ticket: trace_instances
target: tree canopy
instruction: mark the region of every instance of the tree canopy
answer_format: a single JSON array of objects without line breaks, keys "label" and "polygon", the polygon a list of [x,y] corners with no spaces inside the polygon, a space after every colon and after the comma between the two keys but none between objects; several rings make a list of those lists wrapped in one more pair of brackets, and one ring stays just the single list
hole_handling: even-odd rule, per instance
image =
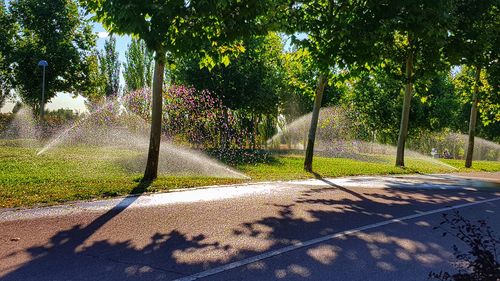
[{"label": "tree canopy", "polygon": [[39,60],[46,60],[49,65],[46,70],[46,102],[50,100],[58,92],[81,92],[86,90],[84,86],[88,78],[87,68],[88,58],[95,43],[95,36],[92,32],[92,28],[90,24],[79,12],[77,3],[72,0],[56,0],[52,1],[32,0],[15,0],[10,2],[8,20],[16,23],[17,31],[14,36],[15,48],[11,48],[7,55],[8,61],[14,65],[15,88],[25,102],[36,108],[40,102],[41,76],[41,69],[37,65]]},{"label": "tree canopy", "polygon": [[152,80],[153,62],[153,52],[147,49],[147,48],[143,40],[132,39],[132,41],[128,47],[128,51],[125,53],[126,61],[124,64],[124,69],[123,73],[125,82],[125,90],[130,92],[131,91],[146,87],[151,87]]},{"label": "tree canopy", "polygon": [[175,83],[184,83],[193,86],[198,89],[206,89],[218,95],[224,104],[232,109],[239,109],[259,114],[277,114],[277,108],[279,103],[280,93],[284,88],[282,53],[283,46],[280,37],[273,32],[265,36],[255,36],[244,39],[241,43],[246,50],[226,66],[222,64],[211,69],[200,68],[198,63],[201,58],[195,54],[179,58],[173,66],[172,78]]},{"label": "tree canopy", "polygon": [[[228,50],[238,50],[237,46],[232,48],[231,43],[247,34],[266,33],[269,23],[268,13],[272,13],[280,3],[280,1],[175,1],[111,1],[83,0],[82,2],[111,33],[126,34],[142,39],[150,50],[159,51],[176,55],[187,53],[197,50],[206,55],[205,59],[212,60],[212,55],[223,60],[228,60]],[[206,65],[211,65],[210,60]]]},{"label": "tree canopy", "polygon": [[0,108],[1,108],[9,94],[10,90],[12,86],[13,79],[11,66],[7,56],[12,48],[14,32],[14,23],[10,20],[4,1],[0,1],[0,38],[3,38],[0,41]]},{"label": "tree canopy", "polygon": [[98,54],[99,62],[99,68],[100,74],[104,81],[104,92],[106,97],[115,97],[119,94],[120,90],[120,73],[121,65],[119,61],[119,57],[118,53],[116,49],[116,38],[112,35],[108,38],[107,38],[104,44],[104,49]]}]

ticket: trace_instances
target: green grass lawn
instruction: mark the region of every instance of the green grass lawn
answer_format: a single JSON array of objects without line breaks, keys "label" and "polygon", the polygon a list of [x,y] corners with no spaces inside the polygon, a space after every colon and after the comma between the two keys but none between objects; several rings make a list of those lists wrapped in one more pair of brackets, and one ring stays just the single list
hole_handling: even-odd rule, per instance
[{"label": "green grass lawn", "polygon": [[[0,142],[0,207],[29,207],[39,205],[48,205],[77,200],[85,200],[137,193],[163,191],[171,189],[220,184],[228,184],[252,181],[285,180],[310,178],[315,176],[303,171],[303,158],[299,155],[290,155],[276,154],[263,163],[239,164],[234,167],[252,178],[248,179],[241,179],[187,176],[170,176],[162,175],[148,187],[140,184],[140,173],[130,173],[121,163],[119,159],[136,156],[132,150],[77,147],[59,149],[37,156],[34,148],[11,145]],[[407,169],[395,168],[392,159],[380,156],[380,161],[370,162],[341,158],[315,157],[314,162],[314,171],[324,177],[333,177],[355,175],[419,173],[437,173],[459,171],[500,171],[500,162],[474,162],[473,169],[455,169],[441,164],[417,159],[407,159]],[[457,168],[463,166],[463,162],[456,160],[445,160],[447,164]]]}]

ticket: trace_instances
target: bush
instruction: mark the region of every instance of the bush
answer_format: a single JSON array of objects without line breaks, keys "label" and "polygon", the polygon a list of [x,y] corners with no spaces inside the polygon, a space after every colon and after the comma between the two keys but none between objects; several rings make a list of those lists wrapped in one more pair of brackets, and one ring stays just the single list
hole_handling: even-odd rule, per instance
[{"label": "bush", "polygon": [[458,273],[452,274],[442,271],[438,273],[433,272],[429,273],[429,278],[445,281],[496,281],[500,280],[500,265],[496,245],[500,240],[494,233],[484,220],[478,220],[476,225],[460,215],[458,211],[454,211],[453,215],[443,214],[443,220],[440,225],[434,228],[443,230],[442,236],[450,235],[457,238],[463,242],[468,248],[466,252],[461,251],[456,245],[452,245],[456,259],[461,262],[454,266],[458,269]]},{"label": "bush", "polygon": [[[222,101],[213,94],[207,90],[198,90],[194,88],[177,85],[172,85],[163,94],[163,109],[162,132],[168,137],[180,143],[188,143],[197,147],[210,148],[217,148],[221,147],[226,148],[242,147],[242,142],[243,136],[247,135],[245,130],[243,130],[239,127],[238,118],[234,112],[222,104]],[[128,110],[146,120],[150,119],[151,98],[149,89],[140,89],[127,94],[124,98],[124,104]]]}]

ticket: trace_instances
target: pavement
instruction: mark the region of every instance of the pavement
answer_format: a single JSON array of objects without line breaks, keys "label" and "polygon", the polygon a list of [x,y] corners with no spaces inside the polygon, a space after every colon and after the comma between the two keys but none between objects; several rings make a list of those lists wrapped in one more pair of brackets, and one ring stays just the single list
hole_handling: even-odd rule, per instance
[{"label": "pavement", "polygon": [[455,210],[472,221],[485,219],[496,234],[500,233],[500,221],[496,217],[500,210],[500,173],[357,177],[249,184],[205,188],[87,202],[78,202],[62,206],[16,210],[0,210],[0,280],[235,280],[426,280],[430,271],[438,272],[442,270],[454,272],[453,245],[462,246],[457,238],[442,235],[442,230],[432,228],[440,224],[443,214],[452,214]]}]

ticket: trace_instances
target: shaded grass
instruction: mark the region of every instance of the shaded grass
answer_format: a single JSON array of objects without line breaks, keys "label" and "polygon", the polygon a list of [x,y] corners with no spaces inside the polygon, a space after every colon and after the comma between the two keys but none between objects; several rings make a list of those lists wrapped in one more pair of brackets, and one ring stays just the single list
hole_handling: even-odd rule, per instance
[{"label": "shaded grass", "polygon": [[[86,200],[147,192],[155,192],[181,188],[222,184],[231,184],[252,181],[285,180],[311,178],[315,176],[303,171],[303,157],[298,155],[273,154],[265,161],[256,161],[249,163],[239,163],[234,167],[249,176],[252,180],[194,176],[171,176],[163,175],[149,185],[140,186],[141,174],[129,172],[119,161],[125,157],[136,157],[138,152],[124,149],[77,147],[59,149],[37,156],[35,148],[0,144],[0,208],[25,207],[56,204],[76,200]],[[453,171],[450,167],[418,159],[407,159],[407,168],[403,169],[394,167],[392,159],[382,156],[380,162],[369,162],[343,158],[316,157],[314,161],[314,171],[324,177],[332,177],[358,175],[418,173],[440,173]],[[459,168],[459,171],[500,171],[500,162],[474,162],[472,169]],[[464,162],[456,160],[445,160],[447,164],[456,167],[462,167]]]}]

